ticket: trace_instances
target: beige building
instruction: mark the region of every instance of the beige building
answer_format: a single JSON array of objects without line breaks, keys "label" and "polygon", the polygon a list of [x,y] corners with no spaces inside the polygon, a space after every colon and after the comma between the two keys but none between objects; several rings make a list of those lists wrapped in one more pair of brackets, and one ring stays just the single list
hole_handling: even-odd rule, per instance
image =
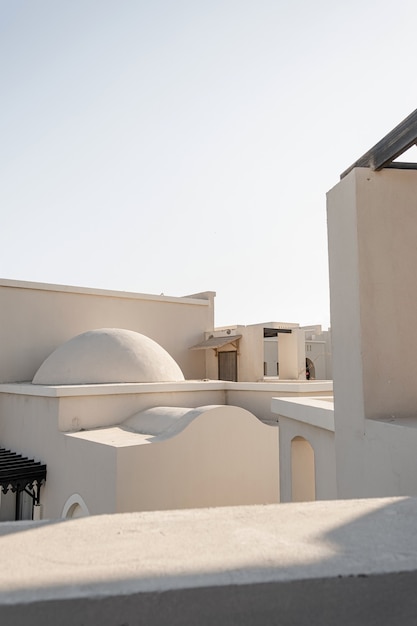
[{"label": "beige building", "polygon": [[[408,497],[368,498],[376,493],[416,495],[416,387],[414,383],[414,322],[417,306],[413,275],[417,251],[417,167],[410,164],[381,169],[417,140],[417,111],[355,164],[328,195],[330,274],[334,359],[335,402],[330,398],[275,398],[271,404],[280,421],[281,496],[286,500],[348,498],[338,501],[305,502],[288,505],[213,508],[179,511],[158,511],[84,519],[65,524],[43,522],[1,525],[2,555],[0,598],[2,619],[7,624],[46,623],[74,624],[74,615],[93,625],[141,621],[157,626],[174,621],[183,624],[210,623],[251,625],[255,623],[369,625],[415,624],[417,557],[415,535],[417,499]],[[176,416],[157,409],[151,414],[144,410],[126,425],[134,431],[140,422],[140,432],[151,423],[155,437]],[[98,441],[99,432],[87,428],[67,437]],[[224,383],[212,382],[227,394],[245,383]],[[73,498],[65,506],[75,514],[86,512]],[[100,395],[98,384],[84,386],[87,394]],[[186,411],[177,416],[176,426],[192,417]],[[262,388],[264,383],[247,383],[247,388]],[[10,397],[9,416],[14,416],[14,401]],[[71,396],[72,385],[67,385],[63,396]],[[76,386],[72,395],[79,398],[82,391]],[[1,393],[13,395],[11,385]],[[22,427],[31,422],[28,413]],[[53,385],[49,394],[59,393]],[[82,417],[89,422],[90,411]]]},{"label": "beige building", "polygon": [[324,331],[320,325],[312,326],[302,327],[305,333],[305,347],[306,367],[308,371],[310,379],[323,380],[333,380],[332,362],[331,329]]},{"label": "beige building", "polygon": [[214,379],[247,382],[259,382],[277,379],[284,380],[305,380],[306,378],[320,380],[331,380],[331,350],[330,333],[322,331],[320,326],[301,328],[295,323],[268,322],[245,326],[239,325],[219,328],[206,332],[204,341],[192,346],[191,351],[205,351],[207,378]]},{"label": "beige building", "polygon": [[[272,402],[280,423],[280,472],[282,501],[383,496],[417,496],[417,458],[415,453],[417,442],[417,388],[415,382],[415,320],[417,312],[417,293],[414,287],[414,270],[417,260],[417,211],[417,165],[391,162],[414,142],[417,135],[417,114],[414,113],[342,175],[340,182],[328,193],[327,201],[334,384],[334,406],[328,398],[290,401],[280,398]],[[304,476],[304,488],[300,489],[300,475]]]},{"label": "beige building", "polygon": [[0,309],[1,313],[0,334],[1,355],[0,360],[0,383],[24,381],[30,381],[41,364],[55,349],[69,339],[83,332],[98,328],[122,328],[139,332],[160,344],[175,360],[187,378],[205,378],[205,362],[203,354],[187,349],[200,339],[202,332],[214,326],[214,292],[206,292],[182,298],[74,287],[0,279]]},{"label": "beige building", "polygon": [[[279,465],[277,420],[271,410],[272,397],[332,394],[332,382],[302,380],[243,382],[209,379],[206,360],[208,350],[190,350],[205,333],[214,334],[214,293],[208,292],[182,298],[125,293],[0,280],[0,301],[2,310],[0,368],[0,484],[3,489],[0,502],[0,520],[37,517],[54,518],[113,512],[279,502]],[[304,356],[298,328],[292,324],[291,333],[285,331],[280,353],[287,354],[288,367],[302,368]],[[258,337],[264,342],[265,327],[258,325],[242,335],[250,350]],[[256,366],[263,368],[264,353],[261,348]],[[288,330],[282,325],[269,325],[268,330]],[[254,368],[246,377],[251,381]],[[226,333],[229,342],[236,338]]]}]

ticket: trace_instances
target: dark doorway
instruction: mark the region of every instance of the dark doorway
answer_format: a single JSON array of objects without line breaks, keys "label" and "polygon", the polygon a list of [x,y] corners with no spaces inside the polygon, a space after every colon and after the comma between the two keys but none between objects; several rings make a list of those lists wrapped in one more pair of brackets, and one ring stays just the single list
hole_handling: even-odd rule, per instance
[{"label": "dark doorway", "polygon": [[218,354],[218,376],[219,380],[232,381],[237,382],[237,351],[219,351]]},{"label": "dark doorway", "polygon": [[315,379],[315,368],[314,364],[312,360],[308,358],[306,358],[306,379],[311,380],[311,379]]}]

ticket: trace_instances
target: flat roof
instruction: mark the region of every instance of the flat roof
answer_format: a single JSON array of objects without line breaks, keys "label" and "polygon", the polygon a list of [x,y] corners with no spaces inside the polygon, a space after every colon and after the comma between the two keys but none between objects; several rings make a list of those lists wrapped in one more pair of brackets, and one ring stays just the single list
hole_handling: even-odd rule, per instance
[{"label": "flat roof", "polygon": [[333,392],[333,381],[329,380],[318,381],[314,380],[283,380],[275,379],[268,382],[241,382],[208,380],[188,380],[176,382],[156,383],[124,383],[102,384],[70,385],[35,385],[29,382],[0,384],[0,393],[44,397],[64,397],[85,396],[116,395],[146,393],[202,391],[210,390],[213,391],[220,390],[236,391],[267,392],[303,393],[307,395],[313,393]]}]

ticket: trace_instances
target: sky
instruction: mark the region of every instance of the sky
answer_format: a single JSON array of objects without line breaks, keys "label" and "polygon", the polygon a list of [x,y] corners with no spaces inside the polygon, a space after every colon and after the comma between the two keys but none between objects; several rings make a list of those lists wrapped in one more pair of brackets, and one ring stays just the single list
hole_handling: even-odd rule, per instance
[{"label": "sky", "polygon": [[326,192],[338,182],[341,173],[417,107],[416,48],[417,1],[407,0],[192,0],[0,0],[0,278],[179,296],[208,290],[216,292],[216,326],[275,321],[330,325],[326,217]]}]

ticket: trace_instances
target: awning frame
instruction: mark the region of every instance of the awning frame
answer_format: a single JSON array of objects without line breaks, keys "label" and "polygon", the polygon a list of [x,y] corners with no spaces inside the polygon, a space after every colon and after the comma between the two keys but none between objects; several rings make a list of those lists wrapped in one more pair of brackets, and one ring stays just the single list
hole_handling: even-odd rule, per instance
[{"label": "awning frame", "polygon": [[214,349],[217,356],[218,349],[227,345],[231,343],[237,352],[239,347],[239,342],[243,335],[237,334],[239,335],[232,335],[216,337],[212,336],[200,343],[193,346],[188,349],[193,350],[201,350]]},{"label": "awning frame", "polygon": [[19,494],[24,491],[32,498],[35,505],[39,504],[40,496],[40,486],[46,482],[46,465],[29,458],[21,455],[5,448],[0,448],[0,490],[4,495],[9,491]]}]

